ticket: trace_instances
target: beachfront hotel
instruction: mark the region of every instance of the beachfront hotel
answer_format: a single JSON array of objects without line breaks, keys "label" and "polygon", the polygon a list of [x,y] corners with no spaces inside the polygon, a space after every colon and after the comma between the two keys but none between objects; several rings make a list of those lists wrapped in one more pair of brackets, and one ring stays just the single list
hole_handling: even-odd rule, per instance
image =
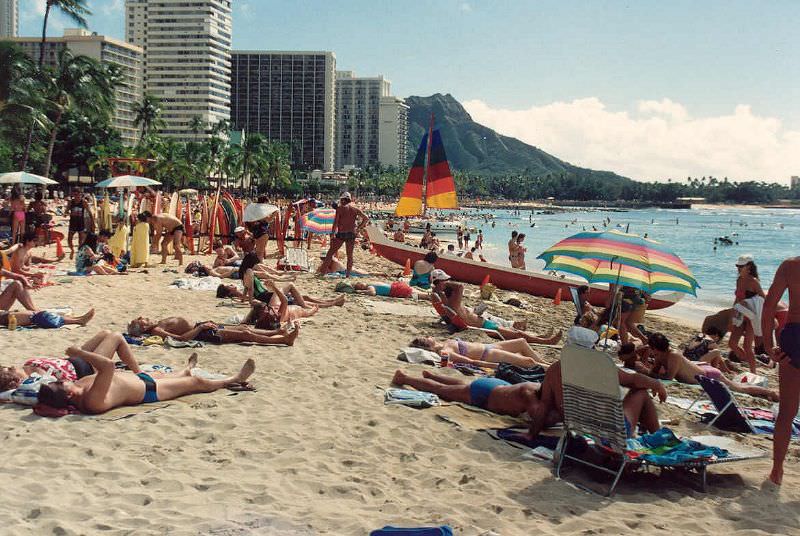
[{"label": "beachfront hotel", "polygon": [[[45,65],[56,66],[60,51],[66,48],[74,55],[82,55],[90,57],[103,63],[117,66],[121,74],[120,84],[115,88],[115,108],[111,125],[120,132],[123,144],[133,147],[138,140],[139,129],[135,125],[135,106],[142,98],[142,49],[128,43],[81,29],[67,29],[62,37],[48,37],[45,44]],[[18,37],[8,39],[17,44],[33,61],[38,61],[42,40],[38,37]]]},{"label": "beachfront hotel", "polygon": [[231,104],[231,120],[233,129],[253,133],[260,133],[270,140],[283,142],[290,145],[293,165],[297,169],[330,171],[334,170],[335,100],[335,53],[328,51],[234,51],[232,55]]},{"label": "beachfront hotel", "polygon": [[352,71],[336,71],[336,168],[341,169],[349,165],[362,168],[380,163],[386,166],[404,167],[406,162],[407,112],[408,108],[403,100],[391,95],[391,83],[382,76],[370,77],[356,77]]},{"label": "beachfront hotel", "polygon": [[18,35],[19,19],[18,0],[0,0],[0,38],[7,37],[15,37]]},{"label": "beachfront hotel", "polygon": [[198,116],[207,126],[230,118],[230,56],[232,32],[231,0],[126,0],[126,40],[144,50],[144,91],[160,100],[165,127],[160,134],[186,141],[197,139],[191,129],[192,120]]}]

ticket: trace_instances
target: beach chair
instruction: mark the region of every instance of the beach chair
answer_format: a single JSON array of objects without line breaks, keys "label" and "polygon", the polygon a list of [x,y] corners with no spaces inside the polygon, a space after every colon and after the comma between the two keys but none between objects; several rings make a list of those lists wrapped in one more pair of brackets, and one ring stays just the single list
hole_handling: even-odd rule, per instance
[{"label": "beach chair", "polygon": [[308,253],[307,249],[286,247],[284,256],[279,263],[280,269],[291,271],[310,271],[310,265],[308,257]]},{"label": "beach chair", "polygon": [[498,331],[489,329],[471,326],[467,324],[465,320],[458,315],[455,310],[444,304],[436,294],[433,294],[431,299],[434,309],[451,331],[451,333],[468,330],[475,330],[484,332],[499,339],[504,340],[504,337]]},{"label": "beach chair", "polygon": [[742,433],[759,433],[738,405],[734,395],[724,383],[699,374],[696,378],[703,390],[687,409],[684,417],[691,409],[704,395],[708,395],[718,412],[716,416],[707,423],[708,427],[713,425],[723,430]]},{"label": "beach chair", "polygon": [[[709,465],[739,461],[761,457],[764,453],[743,450],[739,452],[728,448],[729,456],[725,458],[695,460],[677,465],[662,466],[631,455],[627,448],[626,422],[624,417],[622,392],[619,382],[619,372],[611,357],[603,352],[576,346],[568,345],[562,350],[561,365],[564,406],[564,431],[560,442],[556,476],[560,478],[563,464],[566,459],[594,468],[613,476],[613,480],[605,495],[612,495],[626,467],[633,468],[653,467],[679,469],[698,473],[702,492],[707,490],[707,469]],[[589,436],[621,460],[617,469],[610,469],[568,454],[567,449],[574,435]]]}]

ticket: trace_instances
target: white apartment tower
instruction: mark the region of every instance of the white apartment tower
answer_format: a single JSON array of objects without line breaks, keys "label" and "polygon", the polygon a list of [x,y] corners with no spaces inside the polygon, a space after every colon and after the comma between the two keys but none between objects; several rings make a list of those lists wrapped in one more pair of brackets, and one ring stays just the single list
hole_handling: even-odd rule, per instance
[{"label": "white apartment tower", "polygon": [[232,23],[231,0],[126,0],[126,40],[144,49],[144,91],[160,100],[165,128],[160,132],[164,135],[186,140],[196,139],[190,128],[193,117],[199,117],[207,125],[230,119],[231,35]]},{"label": "white apartment tower", "polygon": [[338,169],[351,165],[361,168],[379,163],[386,166],[405,167],[406,160],[407,114],[408,108],[402,100],[390,95],[391,83],[382,76],[372,77],[357,77],[350,71],[336,71],[336,165]]},{"label": "white apartment tower", "polygon": [[18,0],[0,0],[0,37],[16,37],[18,34],[19,19]]}]

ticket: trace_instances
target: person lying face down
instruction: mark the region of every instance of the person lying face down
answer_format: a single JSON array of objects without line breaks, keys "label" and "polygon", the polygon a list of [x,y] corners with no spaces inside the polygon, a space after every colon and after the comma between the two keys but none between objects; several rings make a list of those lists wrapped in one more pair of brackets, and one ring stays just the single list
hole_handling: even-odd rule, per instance
[{"label": "person lying face down", "polygon": [[246,382],[255,369],[255,364],[252,359],[248,359],[237,374],[224,379],[213,380],[191,375],[191,369],[196,366],[197,354],[192,354],[185,369],[177,373],[163,374],[150,374],[116,370],[112,360],[104,356],[75,347],[69,347],[65,353],[71,358],[81,358],[90,364],[97,372],[74,381],[58,381],[41,386],[38,397],[40,403],[53,408],[62,409],[73,406],[83,413],[94,414],[103,413],[117,407],[143,404],[170,400],[191,394],[212,392],[222,388]]},{"label": "person lying face down", "polygon": [[252,343],[272,345],[284,345],[291,346],[299,335],[299,325],[295,324],[290,332],[287,327],[271,330],[258,329],[245,325],[224,325],[209,321],[193,323],[182,317],[175,316],[155,321],[145,317],[139,317],[131,321],[128,326],[128,334],[132,336],[154,335],[166,338],[170,337],[179,341],[195,340],[212,344],[223,344]]}]

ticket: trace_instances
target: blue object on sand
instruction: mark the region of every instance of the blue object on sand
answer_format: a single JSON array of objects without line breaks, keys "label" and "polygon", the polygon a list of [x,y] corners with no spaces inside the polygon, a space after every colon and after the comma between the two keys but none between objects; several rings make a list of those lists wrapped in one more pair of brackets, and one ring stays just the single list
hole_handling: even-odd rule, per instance
[{"label": "blue object on sand", "polygon": [[453,530],[447,525],[439,527],[405,528],[400,528],[388,526],[371,532],[369,536],[453,536]]}]

